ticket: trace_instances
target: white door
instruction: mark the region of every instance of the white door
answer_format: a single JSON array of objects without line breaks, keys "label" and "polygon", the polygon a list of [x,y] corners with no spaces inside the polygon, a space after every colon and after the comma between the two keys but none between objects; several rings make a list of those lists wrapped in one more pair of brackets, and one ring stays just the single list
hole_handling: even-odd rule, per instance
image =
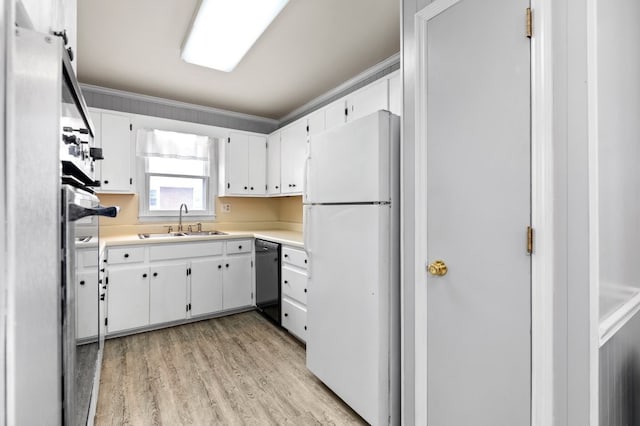
[{"label": "white door", "polygon": [[266,192],[266,182],[267,148],[267,142],[266,137],[250,135],[248,144],[249,148],[248,163],[248,173],[249,193],[253,195],[264,195]]},{"label": "white door", "polygon": [[180,263],[178,264],[152,265],[150,269],[151,275],[149,297],[149,314],[150,324],[155,324],[173,321],[186,318],[187,306],[187,268],[186,263]]},{"label": "white door", "polygon": [[130,191],[132,187],[132,183],[131,162],[132,158],[131,129],[131,122],[128,116],[106,113],[101,113],[101,143],[103,151],[104,160],[101,161],[101,189],[107,191]]},{"label": "white door", "polygon": [[223,274],[223,309],[231,309],[253,305],[252,282],[251,256],[239,256],[227,257],[224,261]]},{"label": "white door", "polygon": [[267,158],[267,179],[268,191],[267,193],[271,195],[280,194],[281,168],[281,149],[280,132],[276,132],[268,137]]},{"label": "white door", "polygon": [[[307,291],[307,368],[369,423],[375,425],[387,424],[391,402],[388,388],[399,384],[399,377],[390,383],[390,365],[399,366],[399,358],[391,357],[400,349],[391,346],[390,330],[399,326],[397,310],[391,311],[393,303],[398,305],[399,277],[394,272],[391,248],[391,207],[387,205],[324,205],[320,206],[305,206],[307,240],[306,247],[310,263]],[[394,394],[396,401],[400,397]]]},{"label": "white door", "polygon": [[398,158],[397,153],[399,149],[399,118],[385,111],[379,111],[354,122],[326,131],[311,137],[308,158],[306,184],[304,199],[305,203],[385,202],[389,202],[391,198],[390,189],[392,184],[391,162]]},{"label": "white door", "polygon": [[388,80],[384,78],[348,96],[347,101],[348,112],[346,121],[351,122],[379,110],[389,110],[388,95]]},{"label": "white door", "polygon": [[227,193],[234,194],[243,194],[248,193],[248,179],[249,173],[248,169],[249,147],[249,135],[241,133],[230,133],[226,147],[226,157],[225,161],[227,184]]},{"label": "white door", "polygon": [[[416,284],[416,317],[426,320],[416,324],[416,369],[423,372],[426,362],[426,377],[417,377],[416,421],[423,420],[421,411],[425,406],[427,424],[435,426],[500,425],[529,425],[531,420],[531,259],[527,251],[526,229],[530,222],[530,41],[525,37],[524,20],[528,0],[436,1],[419,13],[417,23],[418,67],[417,152],[426,146],[424,157],[417,156],[416,171],[423,176],[416,188],[417,205],[426,205],[426,211],[418,210],[417,241],[419,273]],[[446,274],[434,263],[442,259],[448,268]],[[427,264],[434,265],[433,274],[426,271]]]},{"label": "white door", "polygon": [[216,258],[214,259],[200,259],[191,261],[191,272],[190,276],[191,284],[191,299],[190,297],[191,308],[190,312],[192,316],[202,315],[218,311],[222,309],[222,274],[223,258]]}]

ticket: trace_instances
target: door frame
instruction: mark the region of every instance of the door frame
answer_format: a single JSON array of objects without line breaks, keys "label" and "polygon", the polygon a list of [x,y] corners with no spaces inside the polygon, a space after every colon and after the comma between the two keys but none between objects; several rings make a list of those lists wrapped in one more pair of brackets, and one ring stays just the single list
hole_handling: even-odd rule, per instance
[{"label": "door frame", "polygon": [[[552,73],[551,5],[541,0],[531,0],[531,7],[536,14],[534,34],[531,40],[531,224],[535,233],[535,248],[532,256],[531,295],[531,426],[544,426],[553,424],[554,378],[553,373],[554,343],[554,246],[553,242],[554,228],[553,217],[548,213],[554,211],[553,92]],[[414,14],[415,66],[415,150],[414,163],[415,236],[426,235],[427,211],[426,182],[427,174],[424,166],[427,162],[426,144],[420,142],[426,140],[426,123],[419,117],[425,117],[427,112],[426,82],[422,71],[426,70],[427,60],[424,54],[426,25],[429,20],[462,0],[436,0]],[[427,252],[426,239],[416,237],[414,251],[414,326],[415,424],[427,424],[427,379],[426,308],[427,296],[425,262]],[[523,9],[523,25],[525,21],[525,13]]]}]

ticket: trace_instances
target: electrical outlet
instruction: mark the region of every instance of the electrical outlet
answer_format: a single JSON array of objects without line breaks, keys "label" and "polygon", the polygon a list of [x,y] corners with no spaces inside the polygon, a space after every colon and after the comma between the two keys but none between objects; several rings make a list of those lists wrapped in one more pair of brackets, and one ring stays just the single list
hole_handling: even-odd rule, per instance
[{"label": "electrical outlet", "polygon": [[222,204],[222,211],[225,213],[230,213],[231,211],[231,204],[229,203],[226,203]]}]

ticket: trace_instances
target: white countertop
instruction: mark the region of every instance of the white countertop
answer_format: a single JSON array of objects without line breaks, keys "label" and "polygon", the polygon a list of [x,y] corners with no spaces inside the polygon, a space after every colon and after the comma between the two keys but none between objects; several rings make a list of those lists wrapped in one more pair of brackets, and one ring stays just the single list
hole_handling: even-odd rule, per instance
[{"label": "white countertop", "polygon": [[144,239],[140,239],[138,234],[133,234],[103,237],[99,240],[102,247],[129,245],[168,243],[181,243],[210,240],[221,240],[245,238],[258,238],[267,240],[286,245],[303,248],[303,237],[302,232],[285,230],[266,230],[244,231],[229,231],[224,231],[226,235],[209,235],[203,236],[173,237]]}]

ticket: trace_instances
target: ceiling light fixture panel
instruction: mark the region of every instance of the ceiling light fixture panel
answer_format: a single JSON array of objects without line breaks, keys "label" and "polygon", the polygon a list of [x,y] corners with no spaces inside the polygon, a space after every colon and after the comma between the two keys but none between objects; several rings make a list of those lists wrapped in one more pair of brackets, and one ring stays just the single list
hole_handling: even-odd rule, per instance
[{"label": "ceiling light fixture panel", "polygon": [[206,67],[228,72],[233,70],[260,36],[285,6],[289,0],[202,0],[185,42],[182,47],[181,57],[184,61]]}]

